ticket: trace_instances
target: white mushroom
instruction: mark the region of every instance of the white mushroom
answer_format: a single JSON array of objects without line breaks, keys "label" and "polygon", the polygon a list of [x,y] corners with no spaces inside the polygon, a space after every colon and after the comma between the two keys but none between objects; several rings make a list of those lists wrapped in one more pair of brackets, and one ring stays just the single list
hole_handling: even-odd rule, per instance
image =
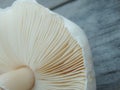
[{"label": "white mushroom", "polygon": [[92,63],[90,50],[89,48],[88,41],[83,31],[76,25],[70,21],[59,15],[52,12],[46,8],[36,2],[32,0],[17,0],[11,7],[4,9],[0,9],[0,90],[94,90],[96,89],[94,72]]}]

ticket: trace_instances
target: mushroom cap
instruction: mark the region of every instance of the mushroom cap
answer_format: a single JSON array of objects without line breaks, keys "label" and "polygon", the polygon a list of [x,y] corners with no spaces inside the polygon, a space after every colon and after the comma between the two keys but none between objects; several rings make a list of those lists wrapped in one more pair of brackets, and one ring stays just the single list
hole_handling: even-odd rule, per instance
[{"label": "mushroom cap", "polygon": [[[91,54],[87,38],[81,28],[67,19],[51,11],[33,0],[18,0],[14,2],[14,3],[11,7],[4,9],[0,9],[0,73],[1,75],[5,73],[9,72],[19,67],[23,66],[27,66],[33,70],[35,77],[35,82],[34,86],[31,90],[96,90],[95,80],[95,76],[92,59],[91,58]],[[0,86],[1,88],[1,83]]]}]

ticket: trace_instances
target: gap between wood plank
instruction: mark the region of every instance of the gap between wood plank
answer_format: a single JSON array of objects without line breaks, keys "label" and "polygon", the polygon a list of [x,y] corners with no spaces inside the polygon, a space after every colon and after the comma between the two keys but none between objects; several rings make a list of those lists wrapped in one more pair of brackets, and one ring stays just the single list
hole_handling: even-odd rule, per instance
[{"label": "gap between wood plank", "polygon": [[68,0],[68,1],[61,3],[60,4],[50,8],[50,10],[55,10],[56,9],[69,3],[71,3],[75,1],[78,1],[76,0]]}]

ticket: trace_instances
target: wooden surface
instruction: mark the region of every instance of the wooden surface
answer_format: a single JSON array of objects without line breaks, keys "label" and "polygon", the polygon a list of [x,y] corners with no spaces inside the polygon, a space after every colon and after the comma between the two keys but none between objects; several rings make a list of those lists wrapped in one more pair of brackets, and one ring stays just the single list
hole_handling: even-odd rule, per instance
[{"label": "wooden surface", "polygon": [[51,8],[49,9],[56,8],[58,6],[67,2],[71,0],[37,0],[37,2],[45,6],[46,7]]},{"label": "wooden surface", "polygon": [[[36,0],[40,3],[50,8],[54,11],[66,17],[74,22],[80,26],[86,33],[88,37],[92,52],[96,76],[97,84],[97,90],[120,90],[120,0]],[[0,0],[0,7],[4,8],[5,7],[11,5],[11,3],[15,0]]]}]

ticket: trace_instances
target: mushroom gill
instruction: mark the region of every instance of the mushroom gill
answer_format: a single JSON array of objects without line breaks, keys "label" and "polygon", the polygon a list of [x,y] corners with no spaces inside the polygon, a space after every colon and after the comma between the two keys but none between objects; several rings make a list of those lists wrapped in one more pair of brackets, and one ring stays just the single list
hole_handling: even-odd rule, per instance
[{"label": "mushroom gill", "polygon": [[95,80],[93,67],[91,59],[91,56],[87,39],[83,32],[79,27],[63,17],[54,13],[50,11],[46,8],[40,5],[32,0],[17,0],[11,7],[4,10],[0,10],[0,90],[95,90]]}]

